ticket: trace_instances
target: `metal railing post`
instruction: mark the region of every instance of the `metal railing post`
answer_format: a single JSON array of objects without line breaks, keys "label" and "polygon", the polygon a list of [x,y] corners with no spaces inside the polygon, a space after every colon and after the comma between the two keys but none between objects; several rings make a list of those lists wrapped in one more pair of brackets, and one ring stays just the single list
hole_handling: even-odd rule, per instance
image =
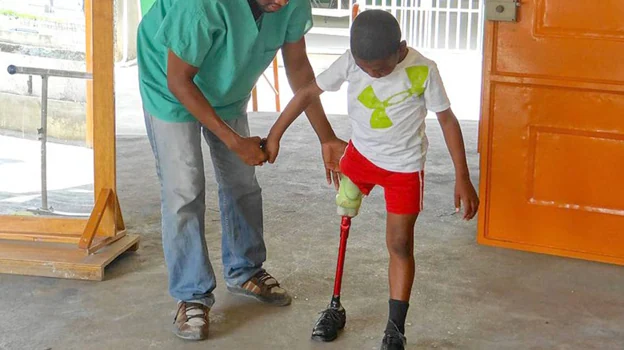
[{"label": "metal railing post", "polygon": [[32,75],[40,75],[42,79],[41,104],[41,127],[37,130],[39,139],[41,142],[41,207],[39,211],[47,213],[53,213],[53,208],[48,207],[47,178],[47,126],[48,104],[48,85],[50,77],[71,78],[92,80],[92,74],[83,72],[50,69],[27,67],[22,67],[11,65],[7,68],[8,73],[12,75],[19,74],[29,75],[29,92],[32,93]]},{"label": "metal railing post", "polygon": [[41,210],[46,211],[51,211],[48,206],[47,185],[47,117],[48,95],[48,82],[49,80],[47,75],[42,75],[42,82],[41,105],[41,128],[38,129],[39,139],[41,142]]}]

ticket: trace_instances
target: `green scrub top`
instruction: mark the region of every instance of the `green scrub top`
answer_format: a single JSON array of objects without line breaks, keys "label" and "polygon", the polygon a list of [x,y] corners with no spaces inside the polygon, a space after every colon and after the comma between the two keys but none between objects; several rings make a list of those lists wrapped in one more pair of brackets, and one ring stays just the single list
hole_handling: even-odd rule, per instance
[{"label": "green scrub top", "polygon": [[157,0],[141,0],[140,3],[141,8],[141,12],[142,14],[146,14],[151,7],[155,2]]},{"label": "green scrub top", "polygon": [[312,15],[309,0],[292,0],[276,13],[264,13],[257,22],[254,18],[247,0],[156,0],[139,25],[137,43],[140,90],[145,110],[158,119],[170,122],[189,122],[195,119],[168,89],[166,72],[168,49],[187,63],[200,69],[193,80],[222,119],[229,120],[245,115],[251,92],[261,74],[265,71],[283,44],[299,41],[312,27]]}]

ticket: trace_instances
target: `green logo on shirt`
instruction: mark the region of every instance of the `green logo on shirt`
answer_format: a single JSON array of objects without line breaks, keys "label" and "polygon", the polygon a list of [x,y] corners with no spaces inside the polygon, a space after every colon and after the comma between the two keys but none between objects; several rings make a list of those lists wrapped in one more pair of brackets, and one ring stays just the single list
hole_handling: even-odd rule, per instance
[{"label": "green logo on shirt", "polygon": [[358,100],[366,107],[373,110],[370,122],[371,128],[376,129],[385,129],[391,127],[393,124],[386,112],[387,108],[401,103],[414,95],[421,96],[424,92],[424,85],[428,77],[429,70],[427,66],[414,66],[406,68],[406,72],[411,85],[410,89],[394,94],[384,101],[381,101],[376,95],[371,84],[358,96]]}]

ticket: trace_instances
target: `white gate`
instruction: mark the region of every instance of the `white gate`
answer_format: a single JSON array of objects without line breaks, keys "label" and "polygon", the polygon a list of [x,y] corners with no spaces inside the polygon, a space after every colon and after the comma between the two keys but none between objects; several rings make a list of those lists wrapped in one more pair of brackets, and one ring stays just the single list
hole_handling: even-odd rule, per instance
[{"label": "white gate", "polygon": [[404,38],[410,46],[423,50],[438,50],[467,52],[471,51],[481,53],[483,40],[484,0],[359,0],[360,10],[377,9],[387,10],[397,18],[401,26]]}]

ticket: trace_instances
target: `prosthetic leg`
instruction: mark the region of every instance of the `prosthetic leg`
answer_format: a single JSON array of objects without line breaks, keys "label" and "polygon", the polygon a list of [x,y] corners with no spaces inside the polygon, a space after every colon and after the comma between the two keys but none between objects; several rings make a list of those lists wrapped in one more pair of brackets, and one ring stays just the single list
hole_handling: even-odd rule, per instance
[{"label": "prosthetic leg", "polygon": [[344,176],[341,177],[339,192],[336,197],[337,213],[342,217],[340,229],[340,241],[333,295],[329,307],[322,312],[313,329],[312,336],[313,340],[328,342],[335,340],[338,336],[338,332],[344,328],[346,321],[346,312],[340,301],[341,286],[344,264],[347,241],[351,224],[351,219],[358,214],[362,199],[362,194],[357,187],[351,180]]}]

